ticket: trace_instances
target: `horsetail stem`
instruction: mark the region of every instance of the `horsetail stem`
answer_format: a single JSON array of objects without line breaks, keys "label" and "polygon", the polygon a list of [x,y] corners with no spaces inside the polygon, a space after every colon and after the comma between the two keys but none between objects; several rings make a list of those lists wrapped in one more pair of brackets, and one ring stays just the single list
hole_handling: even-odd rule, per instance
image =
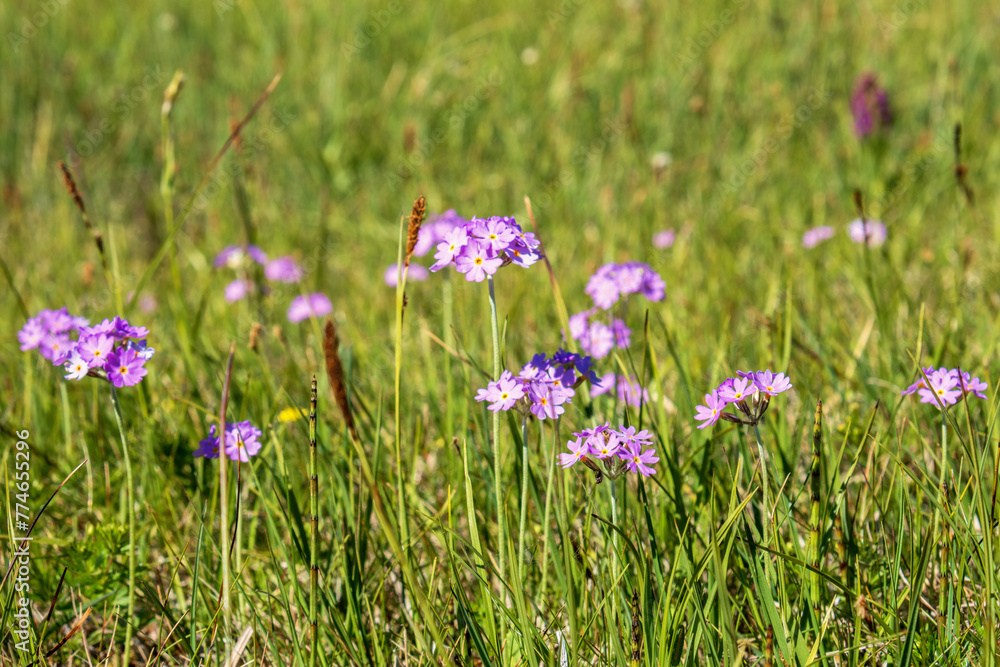
[{"label": "horsetail stem", "polygon": [[634,589],[632,594],[631,603],[631,654],[630,667],[640,667],[641,663],[643,638],[642,631],[642,621],[638,591]]},{"label": "horsetail stem", "polygon": [[813,608],[818,610],[820,603],[820,581],[818,570],[820,565],[819,558],[820,528],[820,489],[821,475],[820,471],[821,455],[822,421],[822,400],[817,400],[814,422],[812,458],[810,471],[811,495],[809,552],[809,562],[816,569],[810,573],[810,596]]},{"label": "horsetail stem", "polygon": [[834,537],[838,559],[838,565],[839,575],[843,584],[847,586],[848,567],[845,542],[844,538],[842,520],[838,513],[834,518]]},{"label": "horsetail stem", "polygon": [[309,424],[310,472],[310,525],[311,529],[310,540],[310,636],[311,640],[310,663],[311,667],[316,667],[318,654],[318,635],[317,612],[318,587],[318,493],[317,452],[317,376],[313,374],[311,381]]}]

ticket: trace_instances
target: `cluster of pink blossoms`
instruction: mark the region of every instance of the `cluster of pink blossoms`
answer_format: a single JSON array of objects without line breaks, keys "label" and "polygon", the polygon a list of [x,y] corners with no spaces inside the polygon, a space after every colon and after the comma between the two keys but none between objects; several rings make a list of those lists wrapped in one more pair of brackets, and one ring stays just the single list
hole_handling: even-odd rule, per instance
[{"label": "cluster of pink blossoms", "polygon": [[609,310],[619,299],[638,292],[654,303],[663,299],[665,295],[665,281],[647,264],[639,262],[627,262],[625,263],[608,263],[599,268],[589,279],[585,292],[593,299],[595,306],[603,310]]},{"label": "cluster of pink blossoms", "polygon": [[954,405],[965,396],[970,395],[983,399],[987,398],[985,392],[989,385],[977,377],[973,377],[967,372],[954,369],[927,367],[923,369],[926,380],[922,377],[916,382],[903,391],[902,395],[918,394],[922,403],[932,404],[940,409],[944,406]]},{"label": "cluster of pink blossoms", "polygon": [[585,291],[593,299],[594,307],[575,314],[569,318],[569,335],[580,344],[581,348],[595,359],[605,358],[614,348],[627,348],[630,343],[631,331],[623,320],[602,315],[602,311],[606,311],[628,295],[639,293],[652,301],[661,301],[665,295],[665,281],[646,264],[638,262],[604,264],[590,277]]},{"label": "cluster of pink blossoms", "polygon": [[486,388],[478,390],[475,400],[489,402],[488,409],[494,412],[506,411],[516,408],[523,412],[532,414],[540,420],[557,418],[565,412],[564,404],[569,403],[575,394],[575,388],[586,379],[596,385],[598,381],[591,368],[591,358],[559,350],[550,360],[543,354],[538,354],[515,376],[508,370],[503,371],[499,379],[489,383]]},{"label": "cluster of pink blossoms", "polygon": [[533,233],[525,233],[513,217],[494,216],[484,219],[475,217],[466,223],[454,228],[445,235],[444,240],[437,245],[436,262],[430,267],[430,271],[437,271],[452,265],[471,282],[481,282],[505,265],[514,264],[523,268],[529,267],[540,259],[540,243]]},{"label": "cluster of pink blossoms", "polygon": [[[262,446],[259,439],[262,435],[261,430],[253,426],[249,420],[226,424],[223,450],[227,457],[234,461],[248,462],[250,457],[258,453]],[[200,441],[198,449],[192,454],[196,457],[219,458],[219,450],[220,444],[216,425],[210,425],[209,437]]]},{"label": "cluster of pink blossoms", "polygon": [[[301,281],[304,275],[302,267],[290,255],[268,261],[267,255],[257,246],[251,245],[245,248],[238,246],[229,246],[220,251],[213,263],[215,268],[227,267],[239,271],[244,271],[255,263],[263,266],[265,278],[271,282],[294,283]],[[241,300],[258,288],[257,284],[247,276],[233,281],[226,286],[224,293],[226,300],[232,303]]]},{"label": "cluster of pink blossoms", "polygon": [[[559,454],[559,463],[564,469],[581,462],[596,472],[598,484],[606,474],[611,480],[627,472],[634,472],[646,476],[653,475],[657,471],[651,466],[659,461],[652,446],[654,437],[648,430],[637,431],[635,426],[613,429],[607,421],[604,425],[574,433],[575,439],[567,443],[568,453]],[[601,462],[603,470],[594,463],[594,459]]]},{"label": "cluster of pink blossoms", "polygon": [[627,348],[630,344],[631,331],[626,325],[624,321],[616,318],[612,320],[610,326],[600,319],[592,317],[599,312],[596,307],[573,315],[569,318],[570,336],[579,343],[582,350],[596,359],[604,358],[615,348]]},{"label": "cluster of pink blossoms", "polygon": [[[66,307],[56,311],[46,309],[29,319],[18,334],[21,351],[38,349],[41,355],[56,366],[63,365],[67,372],[65,379],[80,380],[88,376],[109,380],[116,388],[137,385],[148,372],[143,366],[153,355],[154,349],[147,346],[146,339],[149,333],[145,327],[133,327],[123,318],[117,316],[90,327],[87,319],[69,314]],[[70,334],[77,334],[77,339],[73,340]]]},{"label": "cluster of pink blossoms", "polygon": [[634,408],[638,408],[643,403],[649,404],[651,398],[646,388],[641,386],[635,376],[628,376],[612,373],[608,373],[600,377],[600,386],[591,390],[591,396],[595,397],[615,391],[618,401]]},{"label": "cluster of pink blossoms", "polygon": [[[231,303],[239,301],[256,291],[267,294],[268,288],[258,284],[251,278],[249,269],[255,264],[262,265],[265,279],[272,282],[292,284],[300,282],[305,274],[301,265],[292,256],[285,256],[270,260],[258,246],[250,245],[246,247],[229,246],[220,251],[214,261],[214,268],[226,267],[243,273],[245,277],[233,281],[226,286],[224,293],[225,299]],[[286,315],[291,323],[297,323],[312,317],[320,318],[332,312],[332,305],[328,297],[322,293],[307,293],[293,298]]]},{"label": "cluster of pink blossoms", "polygon": [[[705,395],[705,405],[697,405],[695,419],[704,422],[697,427],[703,429],[716,423],[720,418],[734,423],[752,425],[757,424],[767,410],[771,398],[792,388],[789,378],[783,373],[773,373],[769,370],[752,372],[737,371],[737,378],[728,378],[710,393]],[[725,408],[732,403],[744,416],[725,412]]]}]

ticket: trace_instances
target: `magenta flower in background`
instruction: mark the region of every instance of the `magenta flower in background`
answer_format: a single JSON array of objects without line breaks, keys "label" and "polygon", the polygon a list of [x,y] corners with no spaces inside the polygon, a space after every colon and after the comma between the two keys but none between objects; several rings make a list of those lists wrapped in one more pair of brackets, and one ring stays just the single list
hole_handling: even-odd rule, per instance
[{"label": "magenta flower in background", "polygon": [[47,329],[35,318],[30,318],[17,335],[21,351],[28,351],[39,347],[47,334]]},{"label": "magenta flower in background", "polygon": [[43,340],[40,346],[40,352],[43,357],[52,362],[53,365],[61,365],[68,359],[75,354],[75,344],[66,333],[49,333]]},{"label": "magenta flower in background", "polygon": [[820,243],[833,237],[835,229],[831,226],[825,225],[810,229],[802,236],[802,244],[804,248],[811,249]]},{"label": "magenta flower in background", "polygon": [[332,312],[332,304],[327,296],[322,293],[313,293],[295,297],[292,302],[286,315],[291,323],[298,323],[311,317],[320,318],[329,314]]},{"label": "magenta flower in background", "polygon": [[251,245],[247,247],[233,246],[228,246],[218,253],[213,263],[214,267],[219,268],[225,266],[235,269],[243,267],[247,258],[248,258],[259,264],[264,265],[267,261],[267,256],[257,245]]},{"label": "magenta flower in background", "polygon": [[426,255],[439,244],[446,240],[446,236],[453,230],[461,227],[470,221],[458,215],[452,208],[447,211],[430,218],[429,222],[421,226],[414,249],[413,254],[421,257]]},{"label": "magenta flower in background", "polygon": [[862,75],[856,80],[850,102],[851,111],[854,121],[854,130],[857,136],[864,138],[876,130],[887,128],[891,125],[893,120],[887,92],[878,83],[876,75],[870,72]]},{"label": "magenta flower in background", "polygon": [[[420,265],[411,262],[408,270],[407,279],[408,282],[420,282],[426,280],[429,276],[427,269]],[[398,265],[394,263],[384,271],[384,281],[387,286],[392,287],[396,287],[398,282]]]},{"label": "magenta flower in background", "polygon": [[264,270],[265,276],[268,280],[272,281],[288,283],[297,283],[303,278],[304,272],[301,266],[290,256],[284,256],[271,261],[266,264]]},{"label": "magenta flower in background", "polygon": [[639,408],[642,403],[650,403],[650,397],[648,391],[640,385],[637,379],[633,376],[618,375],[614,373],[608,373],[601,377],[600,386],[593,389],[590,395],[594,397],[609,393],[613,388],[616,392],[617,400],[631,407]]},{"label": "magenta flower in background", "polygon": [[597,310],[593,307],[592,309],[575,314],[569,317],[569,321],[570,337],[576,340],[580,340],[586,333],[588,329],[588,323],[589,317]]},{"label": "magenta flower in background", "polygon": [[886,241],[887,235],[887,230],[885,225],[879,221],[855,219],[848,225],[848,232],[851,239],[856,243],[865,243],[867,238],[867,245],[870,247],[877,247],[882,245]]},{"label": "magenta flower in background", "polygon": [[594,358],[599,359],[606,357],[615,347],[626,348],[630,345],[631,330],[627,327],[624,321],[619,319],[613,319],[610,326],[604,322],[599,320],[590,321],[590,317],[597,312],[597,308],[575,314],[569,318],[570,337],[579,342],[582,350]]},{"label": "magenta flower in background", "polygon": [[606,357],[615,346],[615,336],[613,330],[601,321],[596,321],[591,323],[586,332],[579,340],[581,348],[585,352],[597,360]]},{"label": "magenta flower in background", "polygon": [[48,338],[76,330],[89,324],[87,318],[71,316],[65,306],[57,311],[46,309],[42,310],[35,316],[28,319],[24,326],[18,333],[21,352],[42,347]]},{"label": "magenta flower in background", "polygon": [[652,241],[653,246],[658,249],[665,249],[671,247],[675,240],[675,231],[672,229],[667,229],[654,234]]},{"label": "magenta flower in background", "polygon": [[253,291],[254,283],[249,280],[243,279],[237,279],[228,284],[225,288],[224,293],[224,297],[228,302],[233,303],[243,299]]},{"label": "magenta flower in background", "polygon": [[604,310],[610,309],[620,298],[637,293],[641,294],[651,301],[659,301],[665,297],[665,283],[659,275],[646,264],[637,262],[611,263],[601,266],[589,279],[585,291],[593,300],[596,306]]},{"label": "magenta flower in background", "polygon": [[152,312],[157,309],[158,304],[156,299],[153,295],[147,294],[142,294],[139,299],[139,306],[141,311],[147,314]]}]

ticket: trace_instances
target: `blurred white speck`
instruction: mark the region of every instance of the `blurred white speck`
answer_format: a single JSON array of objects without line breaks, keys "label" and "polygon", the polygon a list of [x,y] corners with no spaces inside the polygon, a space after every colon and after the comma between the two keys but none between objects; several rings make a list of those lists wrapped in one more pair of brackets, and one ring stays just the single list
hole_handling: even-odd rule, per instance
[{"label": "blurred white speck", "polygon": [[527,47],[522,52],[520,56],[523,64],[530,67],[536,64],[539,59],[539,54],[537,49],[533,47]]},{"label": "blurred white speck", "polygon": [[660,172],[667,168],[672,162],[672,155],[668,152],[658,152],[652,156],[650,164],[654,171]]},{"label": "blurred white speck", "polygon": [[160,15],[157,21],[158,26],[161,30],[169,32],[175,28],[177,24],[177,20],[175,15],[167,12]]}]

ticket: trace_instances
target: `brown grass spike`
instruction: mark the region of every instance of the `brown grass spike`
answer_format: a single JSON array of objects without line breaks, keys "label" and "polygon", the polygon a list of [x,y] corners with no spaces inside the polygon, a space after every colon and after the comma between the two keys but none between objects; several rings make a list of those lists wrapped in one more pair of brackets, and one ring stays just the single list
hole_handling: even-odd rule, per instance
[{"label": "brown grass spike", "polygon": [[108,268],[101,232],[94,228],[86,211],[83,199],[76,184],[74,179],[65,162],[60,161],[58,165],[62,173],[65,186],[81,214],[86,229],[91,233],[98,250],[104,270],[107,272]]},{"label": "brown grass spike", "polygon": [[325,324],[323,345],[328,379],[336,401],[342,413],[350,434],[355,441],[360,441],[358,436],[350,407],[346,386],[344,380],[344,373],[338,349],[339,344],[333,319],[328,317]]},{"label": "brown grass spike", "polygon": [[404,265],[408,266],[416,245],[419,233],[426,211],[426,202],[425,198],[422,194],[415,201],[411,210],[410,218],[408,227],[407,240]]}]

